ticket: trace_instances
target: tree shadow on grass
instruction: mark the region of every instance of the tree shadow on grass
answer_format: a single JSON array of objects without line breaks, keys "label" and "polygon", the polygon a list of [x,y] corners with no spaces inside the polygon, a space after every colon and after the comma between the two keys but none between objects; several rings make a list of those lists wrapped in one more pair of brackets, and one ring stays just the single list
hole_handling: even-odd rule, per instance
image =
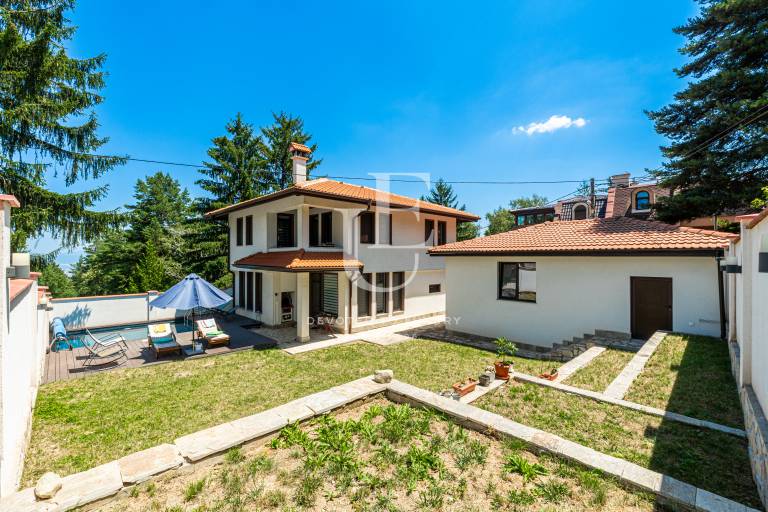
[{"label": "tree shadow on grass", "polygon": [[[710,429],[691,426],[664,418],[657,428],[647,427],[644,436],[655,441],[649,464],[649,468],[752,507],[762,508],[751,471],[746,439]],[[668,368],[674,375],[675,380],[665,409],[699,419],[703,419],[743,429],[743,422],[736,384],[730,372],[730,361],[726,342],[712,338],[684,335],[687,342],[679,361],[671,361]]]}]

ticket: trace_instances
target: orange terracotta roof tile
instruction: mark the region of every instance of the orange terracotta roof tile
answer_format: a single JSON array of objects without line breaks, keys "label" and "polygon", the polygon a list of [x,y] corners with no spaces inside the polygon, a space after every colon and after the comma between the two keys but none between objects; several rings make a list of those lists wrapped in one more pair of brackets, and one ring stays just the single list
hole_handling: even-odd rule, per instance
[{"label": "orange terracotta roof tile", "polygon": [[291,142],[289,146],[289,150],[294,150],[302,152],[311,153],[311,149],[305,145],[299,143],[293,142]]},{"label": "orange terracotta roof tile", "polygon": [[553,253],[610,252],[707,251],[727,248],[730,242],[738,240],[738,235],[699,229],[681,227],[655,222],[622,217],[606,219],[592,219],[576,221],[558,221],[532,225],[503,233],[435,247],[428,251],[434,255],[472,255],[518,253]]},{"label": "orange terracotta roof tile", "polygon": [[234,266],[248,267],[271,268],[284,271],[341,270],[362,268],[363,264],[359,260],[347,257],[341,252],[309,252],[302,249],[293,251],[263,252],[256,253],[240,259],[234,262]]},{"label": "orange terracotta roof tile", "polygon": [[407,208],[412,208],[424,213],[429,213],[454,217],[461,221],[477,221],[480,217],[465,211],[451,208],[421,200],[359,185],[355,185],[324,178],[320,178],[295,185],[274,193],[258,197],[209,212],[205,216],[215,217],[257,204],[274,200],[290,195],[303,195],[330,198],[380,206],[387,206],[400,209]]}]

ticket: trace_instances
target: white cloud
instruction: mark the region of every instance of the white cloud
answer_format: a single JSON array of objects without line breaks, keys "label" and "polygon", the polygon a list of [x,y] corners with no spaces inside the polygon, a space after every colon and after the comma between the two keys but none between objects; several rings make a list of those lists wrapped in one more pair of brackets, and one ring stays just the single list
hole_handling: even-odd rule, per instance
[{"label": "white cloud", "polygon": [[584,127],[588,121],[581,117],[574,119],[564,115],[552,115],[549,119],[543,122],[534,122],[530,123],[526,126],[519,126],[512,129],[512,134],[525,134],[529,136],[540,133],[550,133],[559,130],[573,127],[580,128]]}]

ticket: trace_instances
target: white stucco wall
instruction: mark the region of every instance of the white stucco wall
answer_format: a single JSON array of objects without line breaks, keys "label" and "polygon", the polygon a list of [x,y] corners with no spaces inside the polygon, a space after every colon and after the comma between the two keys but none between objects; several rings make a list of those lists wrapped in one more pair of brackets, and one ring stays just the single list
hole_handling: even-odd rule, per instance
[{"label": "white stucco wall", "polygon": [[153,308],[148,308],[148,304],[158,296],[157,292],[149,294],[135,294],[65,298],[51,300],[51,318],[59,317],[63,319],[65,326],[68,330],[74,330],[86,328],[90,329],[118,325],[141,324],[149,321],[170,320],[184,316],[185,310]]},{"label": "white stucco wall", "polygon": [[[630,276],[669,277],[673,278],[673,330],[712,336],[720,335],[716,263],[714,257],[606,257],[446,257],[446,316],[460,318],[455,330],[491,337],[503,336],[519,342],[547,346],[599,329],[630,333]],[[498,261],[536,262],[537,302],[533,303],[497,300]]]},{"label": "white stucco wall", "polygon": [[[260,252],[301,249],[316,251],[336,251],[343,250],[364,263],[367,272],[392,271],[440,270],[444,268],[443,257],[429,257],[424,242],[425,220],[444,221],[447,226],[447,243],[454,242],[456,238],[456,220],[449,217],[395,209],[371,208],[377,215],[377,244],[359,244],[359,219],[357,214],[365,210],[365,205],[312,197],[292,196],[230,213],[228,221],[230,230],[230,262],[232,270],[236,270],[232,263],[249,255]],[[333,210],[333,235],[335,247],[309,247],[309,214]],[[275,248],[275,225],[277,212],[296,212],[297,245],[293,248]],[[238,246],[236,232],[238,218],[244,218],[249,215],[253,216],[253,244]],[[388,245],[388,229],[381,215],[393,215],[392,244]]]},{"label": "white stucco wall", "polygon": [[8,337],[2,349],[2,368],[3,376],[2,399],[4,413],[2,417],[2,459],[0,463],[2,470],[1,487],[3,496],[15,490],[20,480],[31,423],[32,413],[44,368],[44,360],[47,343],[47,315],[44,309],[39,309],[37,303],[37,284],[35,283],[10,303],[9,328]]},{"label": "white stucco wall", "polygon": [[768,240],[768,220],[764,220],[751,229],[742,224],[741,240],[734,246],[731,254],[736,255],[738,263],[742,266],[742,273],[728,275],[735,277],[734,297],[735,301],[735,339],[739,342],[741,361],[740,367],[741,373],[740,382],[744,385],[751,385],[764,412],[768,411],[768,273],[759,273],[759,254],[763,240]]}]

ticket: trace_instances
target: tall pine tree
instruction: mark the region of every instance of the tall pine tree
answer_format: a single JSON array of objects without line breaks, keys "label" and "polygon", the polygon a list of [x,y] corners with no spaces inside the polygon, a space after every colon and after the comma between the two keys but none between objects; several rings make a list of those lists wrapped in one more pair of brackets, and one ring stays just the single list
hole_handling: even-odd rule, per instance
[{"label": "tall pine tree", "polygon": [[[281,111],[279,114],[272,113],[274,123],[261,129],[261,153],[266,163],[266,168],[268,172],[272,190],[280,190],[292,185],[292,163],[289,151],[289,143],[296,142],[308,146],[314,155],[317,148],[317,144],[310,145],[309,141],[313,137],[304,131],[304,121],[298,116],[294,117]],[[311,155],[307,163],[307,177],[323,160],[314,160]]]},{"label": "tall pine tree", "polygon": [[[438,178],[430,190],[428,196],[421,196],[421,200],[464,211],[466,207],[463,203],[459,208],[459,204],[457,196],[453,189],[452,185],[448,183],[442,178]],[[457,225],[457,240],[460,241],[477,237],[479,233],[479,228],[475,222],[462,222]]]},{"label": "tall pine tree", "polygon": [[[680,51],[689,58],[689,63],[674,71],[689,84],[684,90],[676,94],[674,102],[648,115],[654,121],[656,130],[672,142],[661,150],[669,160],[662,170],[652,171],[662,184],[672,188],[674,195],[660,199],[656,206],[660,220],[672,221],[715,214],[731,209],[748,206],[768,180],[768,53],[768,3],[764,0],[699,0],[701,12],[674,31],[686,37],[687,42]],[[743,118],[755,122],[738,124]]]},{"label": "tall pine tree", "polygon": [[82,179],[97,178],[116,166],[124,163],[124,158],[93,156],[108,140],[97,135],[98,122],[93,108],[104,100],[99,92],[104,86],[104,55],[82,59],[70,57],[65,48],[75,32],[65,14],[74,7],[74,0],[18,0],[1,2],[0,11],[0,191],[17,196],[22,207],[14,212],[12,245],[14,250],[26,249],[28,240],[47,232],[60,239],[64,246],[72,246],[91,241],[121,223],[123,217],[116,211],[102,212],[92,211],[93,205],[107,194],[107,186],[102,186],[84,192],[60,194],[46,189],[46,178],[50,173],[63,175],[68,186]]}]

